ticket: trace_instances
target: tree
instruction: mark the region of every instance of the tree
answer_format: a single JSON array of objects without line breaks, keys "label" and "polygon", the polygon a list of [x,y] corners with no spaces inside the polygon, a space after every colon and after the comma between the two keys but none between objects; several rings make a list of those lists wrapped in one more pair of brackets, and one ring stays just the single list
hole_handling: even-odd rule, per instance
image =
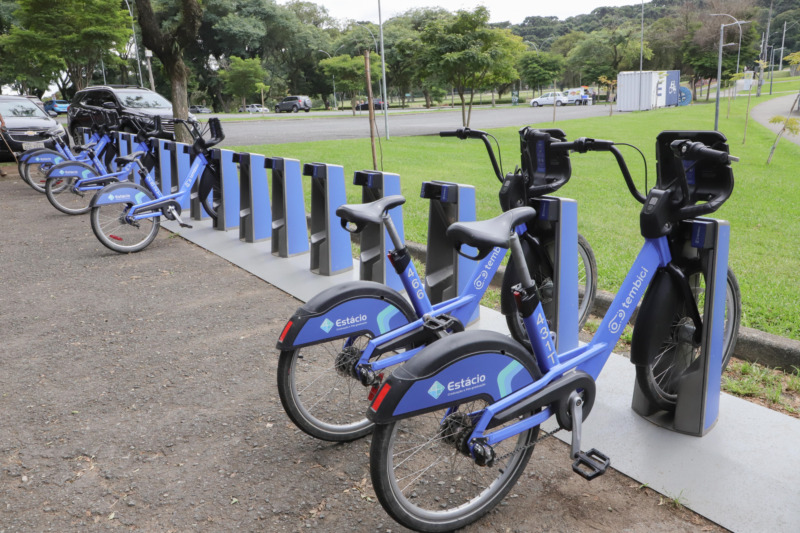
[{"label": "tree", "polygon": [[[348,55],[340,55],[320,61],[319,66],[327,77],[335,76],[339,92],[350,94],[353,113],[355,115],[356,96],[364,90],[366,73],[364,57],[360,56],[352,57]],[[379,78],[380,74],[380,57],[376,54],[370,53],[370,63],[377,66],[371,68],[371,80],[374,84]]]},{"label": "tree", "polygon": [[519,65],[520,77],[526,84],[533,88],[549,84],[562,75],[564,67],[564,59],[558,55],[546,52],[535,52],[531,51],[523,53],[520,59]]},{"label": "tree", "polygon": [[[184,119],[188,118],[188,92],[187,88],[188,70],[183,59],[183,51],[196,40],[202,19],[203,12],[199,0],[180,0],[180,12],[177,20],[172,19],[159,21],[154,12],[150,0],[136,0],[139,24],[141,28],[143,44],[152,51],[161,61],[171,84],[171,97],[174,117]],[[181,128],[175,128],[177,140],[189,142],[188,132]]]},{"label": "tree", "polygon": [[259,58],[245,59],[234,56],[230,58],[230,64],[227,69],[220,71],[220,76],[223,82],[226,92],[241,99],[242,108],[247,104],[246,100],[248,96],[259,90],[259,84],[264,87],[263,82],[266,78],[267,74],[262,66]]},{"label": "tree", "polygon": [[19,9],[13,14],[17,22],[0,41],[3,51],[3,63],[11,63],[17,81],[25,91],[30,85],[45,89],[51,80],[55,79],[60,71],[66,71],[74,90],[80,90],[90,83],[95,69],[102,59],[110,60],[113,53],[122,54],[131,35],[127,10],[121,8],[119,0],[94,0],[90,2],[56,2],[49,0],[18,0]]},{"label": "tree", "polygon": [[[475,89],[480,87],[490,78],[495,85],[505,79],[512,80],[518,76],[514,65],[517,57],[524,51],[524,46],[520,37],[512,35],[509,31],[488,28],[489,12],[485,7],[479,6],[473,12],[460,10],[452,18],[436,20],[427,25],[422,33],[421,38],[425,48],[421,58],[425,71],[435,73],[452,86],[459,96],[462,110],[462,123],[465,128],[469,125]],[[468,104],[466,98],[467,91],[471,92]]]}]

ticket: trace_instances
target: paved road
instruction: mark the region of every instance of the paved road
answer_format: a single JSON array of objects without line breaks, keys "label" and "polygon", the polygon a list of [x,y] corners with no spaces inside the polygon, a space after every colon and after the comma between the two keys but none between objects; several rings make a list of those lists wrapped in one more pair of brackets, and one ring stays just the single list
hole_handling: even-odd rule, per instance
[{"label": "paved road", "polygon": [[[365,138],[369,136],[369,125],[367,112],[360,112],[354,117],[350,111],[335,113],[315,113],[291,115],[284,115],[277,119],[271,113],[263,120],[232,121],[227,119],[223,125],[226,137],[221,146],[229,146],[342,139]],[[389,110],[389,136],[432,135],[444,130],[462,127],[461,110],[442,110],[411,112]],[[473,109],[470,125],[474,129],[484,129],[524,125],[552,121],[553,107],[533,108],[526,106]],[[559,107],[556,111],[556,120],[596,116],[608,113],[608,106],[577,106]],[[384,119],[381,113],[376,118],[379,134],[384,135]]]}]

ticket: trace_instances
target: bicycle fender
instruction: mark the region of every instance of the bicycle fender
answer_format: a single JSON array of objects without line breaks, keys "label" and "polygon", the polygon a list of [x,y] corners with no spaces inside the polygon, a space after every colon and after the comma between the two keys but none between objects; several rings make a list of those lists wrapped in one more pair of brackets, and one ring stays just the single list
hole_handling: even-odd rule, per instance
[{"label": "bicycle fender", "polygon": [[62,178],[71,178],[84,179],[98,176],[97,171],[91,166],[85,163],[77,161],[65,161],[52,167],[48,172],[45,179]]},{"label": "bicycle fender", "polygon": [[367,281],[353,281],[340,284],[325,290],[315,296],[298,309],[289,320],[276,346],[280,350],[287,350],[327,340],[369,333],[373,338],[411,322],[417,318],[412,306],[401,294],[383,284]]},{"label": "bicycle fender", "polygon": [[114,183],[105,187],[96,194],[91,203],[91,207],[120,203],[131,204],[137,204],[149,201],[152,197],[152,193],[143,186],[131,182],[123,181],[125,182]]},{"label": "bicycle fender", "polygon": [[35,152],[25,159],[23,160],[28,164],[33,164],[50,163],[54,165],[64,162],[66,160],[63,155],[55,151],[45,151],[41,152]]},{"label": "bicycle fender", "polygon": [[478,399],[494,402],[535,381],[541,374],[531,354],[521,345],[507,336],[491,331],[469,331],[455,334],[443,340],[429,345],[402,366],[398,368],[384,381],[367,413],[367,418],[379,424],[413,416]]},{"label": "bicycle fender", "polygon": [[671,275],[666,270],[660,269],[654,275],[653,279],[642,301],[634,326],[631,342],[630,361],[637,365],[643,365],[648,363],[648,355],[658,351],[672,324],[673,313],[682,305],[681,289]]}]

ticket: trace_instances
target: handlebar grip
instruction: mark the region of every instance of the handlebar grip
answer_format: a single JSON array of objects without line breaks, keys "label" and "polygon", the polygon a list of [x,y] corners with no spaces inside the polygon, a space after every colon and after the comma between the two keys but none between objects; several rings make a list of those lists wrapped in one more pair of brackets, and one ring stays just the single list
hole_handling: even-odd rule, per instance
[{"label": "handlebar grip", "polygon": [[442,131],[438,133],[440,137],[458,137],[459,135],[458,131]]},{"label": "handlebar grip", "polygon": [[674,155],[680,159],[701,160],[709,160],[715,162],[726,164],[731,161],[738,161],[737,157],[731,156],[727,152],[711,148],[700,142],[694,142],[687,140],[676,140],[671,143],[670,147]]},{"label": "handlebar grip", "polygon": [[470,138],[475,139],[482,139],[486,137],[487,133],[480,130],[476,130],[468,128],[460,128],[454,131],[444,131],[439,133],[440,137],[457,137],[462,140]]}]

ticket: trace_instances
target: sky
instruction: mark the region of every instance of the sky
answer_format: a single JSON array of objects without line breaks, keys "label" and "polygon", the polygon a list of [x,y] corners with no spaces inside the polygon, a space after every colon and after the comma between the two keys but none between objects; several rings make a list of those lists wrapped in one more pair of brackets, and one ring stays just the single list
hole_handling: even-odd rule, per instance
[{"label": "sky", "polygon": [[[410,9],[422,7],[441,7],[452,12],[462,9],[472,10],[479,5],[487,6],[491,14],[491,22],[501,22],[508,21],[514,24],[520,24],[527,16],[555,16],[562,20],[575,15],[588,14],[595,8],[605,6],[640,5],[642,0],[570,0],[566,2],[561,1],[531,0],[380,0],[382,20],[386,20]],[[353,0],[309,0],[326,8],[331,16],[337,19],[353,19],[378,23],[378,0],[367,0],[354,2]],[[286,3],[286,0],[279,0],[278,3]]]}]

